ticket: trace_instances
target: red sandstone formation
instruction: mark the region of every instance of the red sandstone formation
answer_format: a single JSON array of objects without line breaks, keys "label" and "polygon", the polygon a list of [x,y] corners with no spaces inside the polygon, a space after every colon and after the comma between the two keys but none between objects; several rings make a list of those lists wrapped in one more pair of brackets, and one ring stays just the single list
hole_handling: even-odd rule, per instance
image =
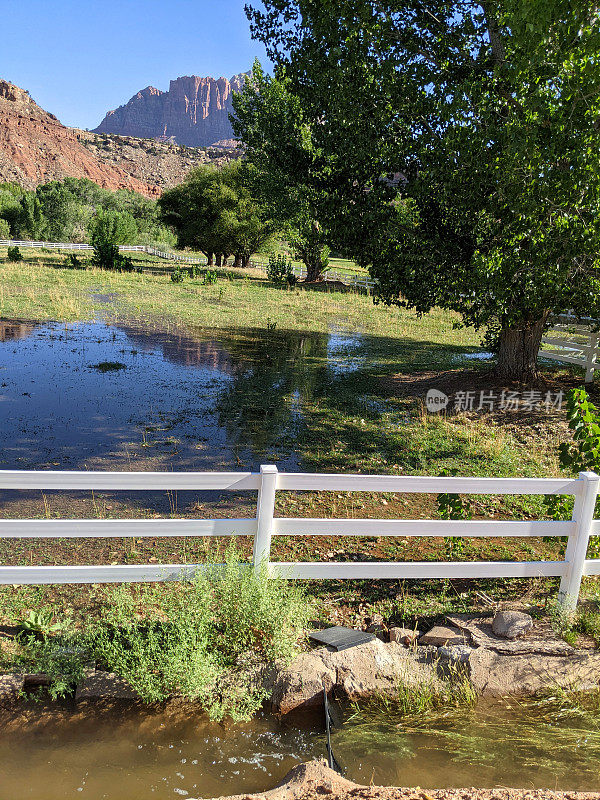
[{"label": "red sandstone formation", "polygon": [[138,179],[119,166],[100,162],[80,141],[80,133],[61,124],[57,118],[37,105],[27,92],[8,82],[0,79],[0,181],[13,181],[29,189],[46,182],[67,177],[88,178],[101,186],[112,190],[129,189],[150,196],[160,195],[159,188]]},{"label": "red sandstone formation", "polygon": [[207,146],[219,141],[232,139],[233,133],[229,117],[232,110],[232,93],[242,88],[244,75],[236,75],[229,80],[223,77],[216,79],[209,77],[187,76],[171,81],[169,90],[165,92],[150,86],[137,93],[124,105],[108,113],[94,132],[146,138],[173,137],[178,144],[193,147]]}]

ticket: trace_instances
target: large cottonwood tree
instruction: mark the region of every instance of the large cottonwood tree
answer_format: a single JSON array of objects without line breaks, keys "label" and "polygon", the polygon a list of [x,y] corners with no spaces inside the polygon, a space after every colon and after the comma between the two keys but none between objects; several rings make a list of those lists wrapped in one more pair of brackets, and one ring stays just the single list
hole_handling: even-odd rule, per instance
[{"label": "large cottonwood tree", "polygon": [[[379,283],[377,297],[382,302],[405,304],[425,313],[436,305],[458,311],[466,323],[486,330],[498,351],[497,371],[506,379],[531,380],[537,377],[536,359],[543,331],[553,313],[572,310],[581,315],[600,314],[598,255],[600,251],[600,21],[597,3],[566,0],[499,0],[479,3],[455,0],[327,0],[266,0],[261,9],[247,8],[254,36],[262,40],[279,73],[284,74],[307,119],[312,121],[313,146],[335,155],[338,172],[332,175],[332,214],[327,224],[340,241],[346,236]],[[394,202],[388,202],[389,184],[380,179],[387,173],[401,174]]]}]

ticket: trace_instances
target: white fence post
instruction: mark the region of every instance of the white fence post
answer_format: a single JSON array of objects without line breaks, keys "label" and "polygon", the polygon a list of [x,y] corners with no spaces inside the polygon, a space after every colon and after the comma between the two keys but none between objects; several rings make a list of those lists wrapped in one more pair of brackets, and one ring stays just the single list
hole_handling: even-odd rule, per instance
[{"label": "white fence post", "polygon": [[580,472],[579,477],[582,481],[581,489],[575,500],[572,520],[575,524],[575,532],[569,536],[565,557],[566,570],[561,580],[559,596],[562,607],[569,612],[576,611],[586,558],[589,540],[593,525],[595,508],[600,482],[600,476],[593,472]]},{"label": "white fence post", "polygon": [[593,382],[596,365],[596,361],[599,338],[597,332],[591,332],[589,339],[589,349],[586,355],[586,366],[585,383],[589,383]]},{"label": "white fence post", "polygon": [[257,509],[257,532],[254,540],[253,555],[253,566],[255,573],[261,569],[261,565],[269,562],[274,513],[275,497],[277,485],[278,471],[276,465],[260,465],[261,482],[258,494]]}]

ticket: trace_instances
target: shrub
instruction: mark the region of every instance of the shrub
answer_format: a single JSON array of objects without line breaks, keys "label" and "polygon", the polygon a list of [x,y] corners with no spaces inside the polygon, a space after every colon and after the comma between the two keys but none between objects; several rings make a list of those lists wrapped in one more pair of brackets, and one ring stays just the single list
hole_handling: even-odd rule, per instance
[{"label": "shrub", "polygon": [[[109,611],[102,621],[91,626],[87,635],[87,647],[106,667],[124,677],[146,701],[157,701],[176,693],[200,701],[213,720],[229,716],[235,719],[247,719],[258,710],[265,696],[259,678],[261,668],[279,658],[289,659],[296,651],[310,612],[310,605],[297,585],[288,585],[285,581],[268,579],[265,573],[256,574],[246,565],[240,566],[238,552],[234,542],[226,551],[223,565],[211,557],[204,573],[199,571],[193,581],[181,584],[177,592],[165,592],[159,587],[136,587],[134,591],[120,587],[112,596]],[[147,614],[152,609],[152,619],[141,616]]]},{"label": "shrub", "polygon": [[218,279],[217,271],[212,270],[208,269],[204,272],[204,284],[211,285],[216,283]]},{"label": "shrub", "polygon": [[270,280],[280,285],[286,283],[290,284],[290,276],[293,276],[295,284],[295,277],[292,270],[292,265],[290,260],[282,253],[270,256],[267,268],[267,275]]},{"label": "shrub", "polygon": [[171,281],[174,283],[182,283],[184,280],[184,274],[178,266],[171,274]]},{"label": "shrub", "polygon": [[0,218],[0,240],[6,240],[10,239],[10,226],[7,220],[3,218]]},{"label": "shrub", "polygon": [[23,257],[18,246],[14,246],[12,247],[8,247],[7,254],[7,258],[9,262],[19,262],[23,260]]},{"label": "shrub", "polygon": [[82,269],[85,267],[76,253],[68,253],[65,259],[65,267],[71,269]]},{"label": "shrub", "polygon": [[[597,407],[592,403],[586,390],[582,387],[571,389],[567,394],[567,418],[573,441],[569,443],[562,443],[559,447],[559,457],[561,466],[575,473],[588,470],[600,472],[600,414]],[[573,507],[573,498],[560,495],[550,495],[545,497],[545,503],[549,513],[555,520],[568,519],[571,515]],[[600,558],[600,536],[590,536],[588,548],[588,558]],[[599,513],[600,499],[598,499],[595,517]],[[549,536],[545,540],[553,541]]]}]

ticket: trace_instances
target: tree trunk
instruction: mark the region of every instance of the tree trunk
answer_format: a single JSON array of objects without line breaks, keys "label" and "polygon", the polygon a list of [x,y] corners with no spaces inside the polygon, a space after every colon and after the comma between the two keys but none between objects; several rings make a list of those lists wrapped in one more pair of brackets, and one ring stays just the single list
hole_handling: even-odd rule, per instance
[{"label": "tree trunk", "polygon": [[322,279],[323,267],[320,261],[318,263],[304,262],[307,269],[307,273],[305,278],[305,282],[309,282],[318,281]]},{"label": "tree trunk", "polygon": [[215,262],[217,267],[220,267],[222,262],[222,255],[221,253],[217,253],[216,256],[216,260]]},{"label": "tree trunk", "polygon": [[250,256],[249,255],[245,255],[243,256],[242,257],[242,266],[243,268],[247,268],[249,265],[250,260]]},{"label": "tree trunk", "polygon": [[501,328],[497,358],[496,374],[500,377],[510,380],[528,383],[537,380],[539,376],[537,365],[537,358],[548,313],[547,311],[540,319],[514,326]]},{"label": "tree trunk", "polygon": [[214,253],[210,252],[207,256],[207,266],[213,266],[214,264]]},{"label": "tree trunk", "polygon": [[222,266],[227,266],[227,262],[230,254],[226,253],[224,253],[222,257]]},{"label": "tree trunk", "polygon": [[236,268],[241,268],[242,266],[242,258],[241,254],[237,253],[236,253],[234,258],[233,267]]}]

